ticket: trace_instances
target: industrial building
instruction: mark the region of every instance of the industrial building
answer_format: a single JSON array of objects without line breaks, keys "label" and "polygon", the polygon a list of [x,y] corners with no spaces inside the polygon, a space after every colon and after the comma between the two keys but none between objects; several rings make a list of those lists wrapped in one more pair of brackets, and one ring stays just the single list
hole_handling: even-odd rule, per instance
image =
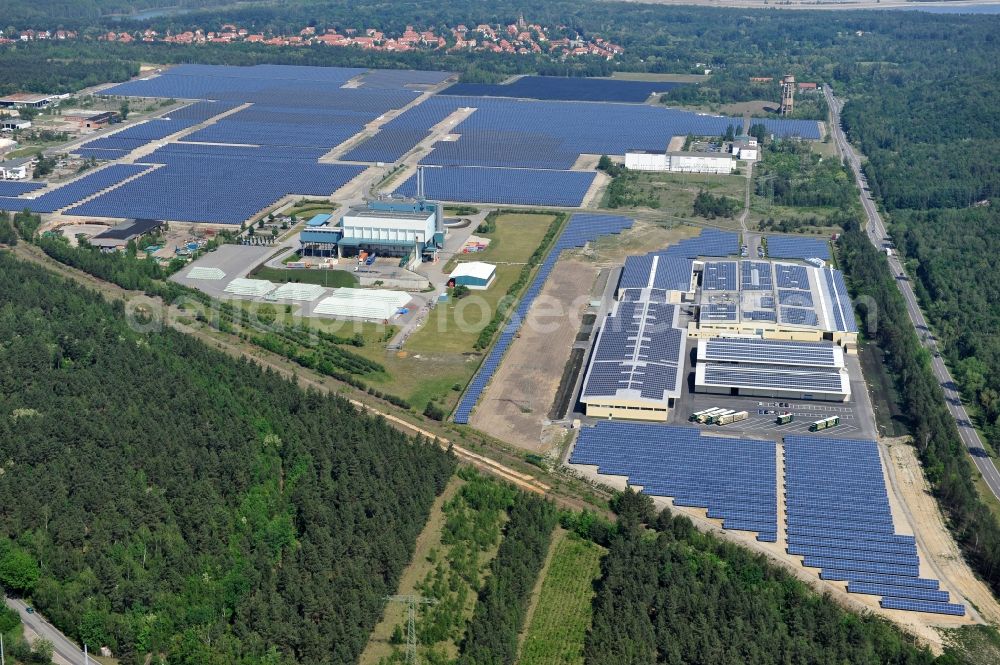
[{"label": "industrial building", "polygon": [[411,301],[411,296],[407,292],[379,289],[344,288],[335,289],[332,295],[320,301],[313,310],[314,314],[334,317],[360,319],[379,322],[387,322],[397,315]]},{"label": "industrial building", "polygon": [[400,257],[404,265],[412,267],[424,260],[434,260],[444,243],[443,210],[439,204],[425,201],[380,200],[348,210],[338,222],[330,223],[330,216],[313,218],[299,236],[301,256],[321,256],[342,258],[346,256],[355,256],[365,252],[369,255]]},{"label": "industrial building", "polygon": [[474,261],[459,263],[449,276],[448,285],[453,287],[458,286],[464,286],[473,290],[486,290],[492,285],[496,276],[496,266],[483,262]]},{"label": "industrial building", "polygon": [[119,114],[112,111],[103,112],[95,114],[91,112],[82,111],[75,113],[62,113],[63,120],[75,123],[80,130],[94,130],[106,127],[119,121]]},{"label": "industrial building", "polygon": [[127,220],[89,239],[89,244],[104,251],[117,251],[125,248],[128,243],[160,229],[165,226],[165,222],[158,220]]},{"label": "industrial building", "polygon": [[695,373],[695,388],[696,392],[729,395],[772,397],[799,400],[819,400],[845,402],[850,398],[851,390],[843,349],[832,342],[804,342],[761,339],[757,337],[718,337],[698,340]]},{"label": "industrial building", "polygon": [[686,331],[678,325],[678,308],[646,290],[630,291],[626,300],[619,301],[604,322],[598,335],[584,382],[581,399],[587,416],[605,418],[620,418],[665,422],[676,398],[680,397],[684,379],[683,372]]},{"label": "industrial building", "polygon": [[29,164],[33,161],[34,157],[23,157],[25,158],[14,159],[0,162],[0,180],[20,180],[29,178]]},{"label": "industrial building", "polygon": [[733,171],[734,161],[730,154],[722,153],[672,151],[630,150],[625,153],[625,167],[631,170],[648,171],[695,173],[729,174]]},{"label": "industrial building", "polygon": [[0,108],[31,108],[38,109],[46,107],[54,101],[59,99],[59,95],[49,95],[33,93],[15,93],[0,98]]},{"label": "industrial building", "polygon": [[0,130],[10,132],[20,130],[29,129],[32,125],[30,120],[19,118],[2,118],[0,121]]},{"label": "industrial building", "polygon": [[758,140],[754,137],[746,134],[742,134],[737,136],[731,145],[731,151],[735,159],[747,161],[756,161],[759,157]]},{"label": "industrial building", "polygon": [[693,261],[693,271],[701,276],[701,287],[696,296],[699,312],[698,321],[689,323],[689,335],[700,338],[737,334],[749,334],[764,338],[798,341],[826,341],[838,344],[850,353],[855,351],[858,333],[851,301],[841,272],[830,267],[758,260],[706,261]]}]

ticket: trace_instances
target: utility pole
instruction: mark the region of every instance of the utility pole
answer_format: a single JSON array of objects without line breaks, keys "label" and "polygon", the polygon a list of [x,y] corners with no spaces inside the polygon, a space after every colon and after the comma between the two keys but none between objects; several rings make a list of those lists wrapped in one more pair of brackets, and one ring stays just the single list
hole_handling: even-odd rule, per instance
[{"label": "utility pole", "polygon": [[436,605],[438,600],[431,598],[427,598],[415,595],[395,595],[386,597],[386,601],[404,603],[407,605],[407,623],[406,646],[405,656],[407,665],[418,665],[415,625],[416,607],[419,604]]},{"label": "utility pole", "polygon": [[5,665],[4,646],[3,637],[2,633],[0,633],[0,665]]},{"label": "utility pole", "polygon": [[84,656],[85,658],[84,665],[89,665],[89,659],[88,648],[86,644],[84,644]]}]

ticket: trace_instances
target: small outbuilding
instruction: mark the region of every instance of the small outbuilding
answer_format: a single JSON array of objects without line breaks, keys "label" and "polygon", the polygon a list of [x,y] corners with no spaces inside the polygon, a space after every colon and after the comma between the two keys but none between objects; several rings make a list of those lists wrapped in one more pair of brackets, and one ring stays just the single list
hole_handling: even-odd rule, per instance
[{"label": "small outbuilding", "polygon": [[486,290],[492,285],[496,276],[496,266],[485,262],[472,261],[459,263],[450,275],[448,283],[449,286],[464,286],[473,290]]}]

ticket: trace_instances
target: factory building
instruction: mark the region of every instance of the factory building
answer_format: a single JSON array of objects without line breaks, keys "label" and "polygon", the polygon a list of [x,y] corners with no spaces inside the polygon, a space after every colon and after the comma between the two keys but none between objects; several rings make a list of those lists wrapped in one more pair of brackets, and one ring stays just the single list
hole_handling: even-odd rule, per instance
[{"label": "factory building", "polygon": [[625,153],[625,167],[631,170],[648,171],[695,173],[729,174],[733,171],[734,161],[732,155],[721,153],[670,151],[630,150]]},{"label": "factory building", "polygon": [[769,397],[799,400],[848,401],[851,395],[850,379],[846,369],[843,348],[829,342],[803,342],[768,340],[755,337],[718,338],[698,340],[695,373],[695,391],[712,394]]},{"label": "factory building", "polygon": [[89,244],[106,252],[116,251],[125,249],[130,241],[138,240],[143,236],[156,232],[166,226],[163,221],[146,219],[140,220],[133,219],[125,221],[89,239]]},{"label": "factory building", "polygon": [[613,311],[605,320],[599,332],[584,381],[581,399],[587,416],[665,422],[675,401],[681,394],[684,377],[683,372],[686,331],[678,325],[678,309],[676,305],[665,302],[662,295],[645,290],[629,290],[626,299],[617,302]]},{"label": "factory building", "polygon": [[439,204],[422,201],[372,201],[367,206],[351,208],[338,222],[332,224],[330,216],[312,219],[300,234],[300,251],[303,256],[333,256],[340,258],[359,255],[400,257],[404,265],[412,268],[424,260],[434,260],[444,243],[443,212]]}]

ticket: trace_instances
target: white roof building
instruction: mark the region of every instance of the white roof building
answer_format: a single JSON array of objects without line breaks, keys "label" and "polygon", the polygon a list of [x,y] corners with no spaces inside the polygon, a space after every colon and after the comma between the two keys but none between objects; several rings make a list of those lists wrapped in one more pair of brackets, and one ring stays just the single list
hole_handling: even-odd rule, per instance
[{"label": "white roof building", "polygon": [[411,300],[411,296],[406,292],[389,290],[350,288],[336,288],[332,295],[320,301],[313,310],[313,314],[347,318],[352,318],[370,320],[388,320],[392,318]]},{"label": "white roof building", "polygon": [[496,273],[496,266],[488,263],[476,261],[459,263],[450,275],[450,280],[453,280],[455,286],[463,285],[475,290],[485,290],[491,285],[495,279]]}]

